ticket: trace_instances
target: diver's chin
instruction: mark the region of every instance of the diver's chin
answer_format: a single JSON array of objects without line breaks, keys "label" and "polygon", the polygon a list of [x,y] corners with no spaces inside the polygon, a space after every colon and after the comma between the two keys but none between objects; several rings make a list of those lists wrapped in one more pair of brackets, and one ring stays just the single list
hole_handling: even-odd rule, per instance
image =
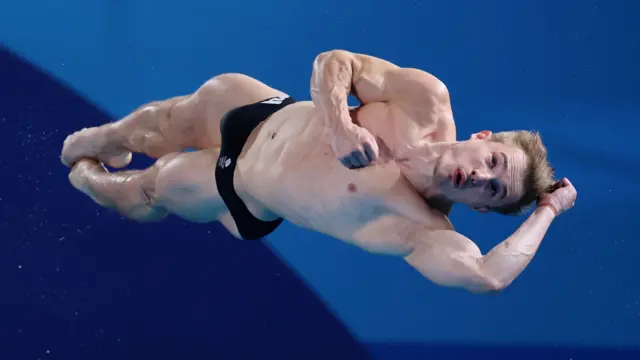
[{"label": "diver's chin", "polygon": [[426,189],[425,193],[426,197],[434,197],[443,198],[449,200],[449,195],[450,191],[447,187],[446,181],[439,180],[441,181],[438,181],[434,182],[434,186],[431,186]]}]

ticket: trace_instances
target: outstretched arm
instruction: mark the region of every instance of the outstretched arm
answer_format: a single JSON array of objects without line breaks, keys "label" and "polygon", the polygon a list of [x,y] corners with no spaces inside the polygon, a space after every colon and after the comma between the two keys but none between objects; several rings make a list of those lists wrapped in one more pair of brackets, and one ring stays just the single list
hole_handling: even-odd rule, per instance
[{"label": "outstretched arm", "polygon": [[550,206],[543,206],[536,209],[515,233],[492,249],[489,253],[483,256],[478,248],[473,242],[457,232],[448,230],[440,231],[429,231],[416,235],[423,238],[414,239],[414,250],[406,257],[406,261],[432,281],[443,286],[463,288],[472,292],[481,293],[502,290],[511,284],[521,273],[534,257],[549,227],[556,215]]}]

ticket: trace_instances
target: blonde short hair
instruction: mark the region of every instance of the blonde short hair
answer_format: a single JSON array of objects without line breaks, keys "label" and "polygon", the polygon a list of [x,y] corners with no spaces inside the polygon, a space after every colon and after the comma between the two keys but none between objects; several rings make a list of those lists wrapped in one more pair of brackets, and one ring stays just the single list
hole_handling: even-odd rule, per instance
[{"label": "blonde short hair", "polygon": [[525,153],[527,160],[524,177],[524,194],[517,202],[490,209],[493,211],[507,215],[517,215],[521,214],[535,201],[545,194],[553,191],[556,182],[554,179],[554,171],[547,158],[547,151],[538,132],[522,130],[523,131],[512,131],[493,133],[488,140],[518,147]]}]

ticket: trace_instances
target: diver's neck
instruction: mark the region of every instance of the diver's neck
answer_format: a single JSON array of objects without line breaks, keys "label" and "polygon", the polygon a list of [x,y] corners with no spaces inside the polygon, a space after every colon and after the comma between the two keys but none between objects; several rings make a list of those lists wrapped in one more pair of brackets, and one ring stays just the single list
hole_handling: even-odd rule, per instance
[{"label": "diver's neck", "polygon": [[437,143],[424,143],[396,153],[395,161],[405,176],[424,197],[441,197],[442,195],[439,189],[439,184],[436,183],[436,178],[435,173],[442,155],[459,142],[439,142]]}]

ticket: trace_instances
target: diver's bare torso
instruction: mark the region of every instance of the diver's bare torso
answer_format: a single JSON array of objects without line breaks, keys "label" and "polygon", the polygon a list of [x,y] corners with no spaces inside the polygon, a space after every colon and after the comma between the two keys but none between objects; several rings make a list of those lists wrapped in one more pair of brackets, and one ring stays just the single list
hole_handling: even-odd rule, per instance
[{"label": "diver's bare torso", "polygon": [[[330,135],[324,122],[319,119],[312,102],[306,101],[288,106],[275,113],[256,130],[245,147],[243,156],[239,159],[235,177],[237,192],[253,213],[264,219],[270,219],[269,212],[286,219],[294,224],[351,242],[370,251],[393,252],[401,253],[410,250],[411,245],[404,243],[371,243],[365,233],[384,230],[388,218],[403,217],[412,222],[418,222],[434,229],[450,229],[451,225],[444,214],[430,208],[422,197],[402,174],[395,162],[388,156],[382,156],[378,163],[358,170],[347,169],[336,160],[330,144]],[[435,141],[447,141],[455,139],[455,127],[451,124],[417,123],[405,117],[390,104],[374,103],[362,106],[356,115],[361,125],[380,137],[385,144],[409,144],[425,138]],[[393,226],[397,228],[397,220]]]}]

